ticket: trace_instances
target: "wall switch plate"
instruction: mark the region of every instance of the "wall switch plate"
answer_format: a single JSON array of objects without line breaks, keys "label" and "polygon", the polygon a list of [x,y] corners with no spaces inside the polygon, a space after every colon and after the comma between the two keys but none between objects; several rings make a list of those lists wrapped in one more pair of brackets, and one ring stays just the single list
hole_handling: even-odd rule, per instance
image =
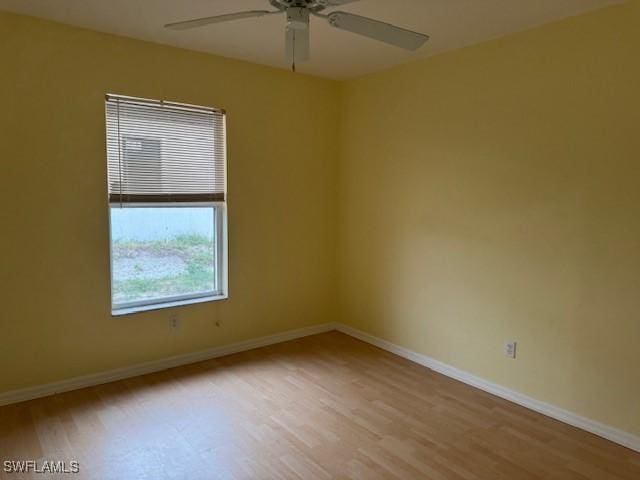
[{"label": "wall switch plate", "polygon": [[510,340],[509,340],[505,342],[504,347],[504,353],[507,358],[515,359],[516,357],[516,352],[517,342]]}]

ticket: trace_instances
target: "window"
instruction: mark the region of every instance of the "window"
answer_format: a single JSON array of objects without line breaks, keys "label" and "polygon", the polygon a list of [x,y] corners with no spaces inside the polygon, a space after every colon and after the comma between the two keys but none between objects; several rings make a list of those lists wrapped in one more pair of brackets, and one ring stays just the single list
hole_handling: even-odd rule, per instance
[{"label": "window", "polygon": [[226,161],[225,114],[220,110],[168,102],[107,95],[106,104],[108,182],[110,217],[111,272],[112,314],[117,315],[189,303],[225,298],[227,294],[226,263]]}]

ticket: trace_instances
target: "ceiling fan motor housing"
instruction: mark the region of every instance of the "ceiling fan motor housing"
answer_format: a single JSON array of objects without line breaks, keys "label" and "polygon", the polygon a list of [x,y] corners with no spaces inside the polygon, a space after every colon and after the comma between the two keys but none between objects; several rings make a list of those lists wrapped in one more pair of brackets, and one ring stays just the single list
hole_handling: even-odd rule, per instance
[{"label": "ceiling fan motor housing", "polygon": [[295,30],[303,30],[308,29],[309,25],[309,10],[304,7],[290,7],[286,9],[287,17],[287,28]]},{"label": "ceiling fan motor housing", "polygon": [[318,13],[323,10],[329,6],[329,0],[269,0],[272,6],[282,11],[298,7],[307,9],[311,12]]}]

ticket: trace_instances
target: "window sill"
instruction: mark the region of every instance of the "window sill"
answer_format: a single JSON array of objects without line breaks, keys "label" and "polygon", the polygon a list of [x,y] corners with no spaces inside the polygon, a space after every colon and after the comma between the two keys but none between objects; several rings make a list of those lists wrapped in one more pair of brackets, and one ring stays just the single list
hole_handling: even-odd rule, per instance
[{"label": "window sill", "polygon": [[215,295],[203,297],[160,303],[156,303],[147,305],[131,307],[112,309],[112,316],[114,317],[152,311],[175,307],[197,304],[210,302],[229,299],[227,294],[223,294],[221,295]]}]

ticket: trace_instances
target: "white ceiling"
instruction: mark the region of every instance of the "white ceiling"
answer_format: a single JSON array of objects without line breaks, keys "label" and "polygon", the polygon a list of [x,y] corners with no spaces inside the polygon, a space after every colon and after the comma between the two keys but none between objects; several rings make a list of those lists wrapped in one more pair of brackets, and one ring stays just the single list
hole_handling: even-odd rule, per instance
[{"label": "white ceiling", "polygon": [[[619,0],[361,0],[339,9],[370,17],[431,35],[430,43],[417,52],[408,52],[365,38],[332,28],[319,18],[312,19],[311,34],[312,61],[298,67],[298,71],[338,79],[350,78],[435,54],[480,42],[602,7],[623,2]],[[91,29],[283,68],[288,68],[284,61],[284,19],[281,15],[242,20],[185,31],[172,31],[163,28],[164,23],[252,9],[271,9],[267,0],[0,0],[0,9],[44,18]]]}]

